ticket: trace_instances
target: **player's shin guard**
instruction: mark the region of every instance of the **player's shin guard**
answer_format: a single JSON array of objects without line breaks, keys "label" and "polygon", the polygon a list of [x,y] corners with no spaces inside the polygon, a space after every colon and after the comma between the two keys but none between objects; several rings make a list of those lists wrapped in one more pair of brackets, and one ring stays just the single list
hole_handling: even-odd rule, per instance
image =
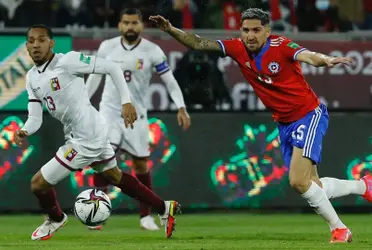
[{"label": "player's shin guard", "polygon": [[[149,189],[152,190],[152,181],[150,172],[143,174],[136,174],[137,179]],[[150,215],[150,207],[148,204],[141,202],[140,205],[140,217],[142,218],[147,216]]]},{"label": "player's shin guard", "polygon": [[164,200],[157,196],[153,191],[149,189],[136,178],[124,172],[122,172],[122,176],[119,184],[115,186],[120,188],[123,193],[129,196],[153,207],[154,210],[160,214],[163,214],[165,210],[165,205]]},{"label": "player's shin guard", "polygon": [[61,209],[56,197],[56,194],[54,188],[52,188],[47,191],[35,191],[34,193],[37,198],[38,198],[40,206],[49,217],[52,221],[59,222],[63,220],[64,216]]},{"label": "player's shin guard", "polygon": [[317,185],[313,180],[312,183],[309,189],[301,196],[305,199],[306,199],[309,204],[315,211],[318,214],[329,224],[331,231],[337,229],[346,228],[346,226],[342,223],[323,189]]},{"label": "player's shin guard", "polygon": [[104,177],[102,173],[94,173],[93,176],[93,183],[95,187],[100,189],[107,194],[108,192],[108,185],[110,185],[110,182]]}]

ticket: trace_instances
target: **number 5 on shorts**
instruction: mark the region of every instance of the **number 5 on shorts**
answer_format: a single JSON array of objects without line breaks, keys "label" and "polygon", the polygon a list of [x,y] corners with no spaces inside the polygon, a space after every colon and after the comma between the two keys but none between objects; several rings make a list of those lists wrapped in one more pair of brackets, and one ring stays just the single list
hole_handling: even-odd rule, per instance
[{"label": "number 5 on shorts", "polygon": [[304,139],[304,131],[306,127],[305,125],[300,125],[296,130],[292,131],[292,139],[296,140],[301,141]]}]

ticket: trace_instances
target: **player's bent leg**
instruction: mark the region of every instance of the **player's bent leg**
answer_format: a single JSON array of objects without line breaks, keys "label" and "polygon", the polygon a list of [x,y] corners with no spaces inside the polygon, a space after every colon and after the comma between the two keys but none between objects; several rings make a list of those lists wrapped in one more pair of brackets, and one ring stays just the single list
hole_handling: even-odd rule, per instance
[{"label": "player's bent leg", "polygon": [[[97,188],[101,190],[105,193],[107,194],[108,192],[108,188],[111,183],[109,182],[105,176],[101,173],[96,172],[96,173],[93,174],[93,185]],[[106,223],[101,224],[103,225],[92,226],[88,226],[86,227],[90,230],[100,230],[104,227],[102,226]]]},{"label": "player's bent leg", "polygon": [[[93,185],[97,188],[101,190],[107,194],[109,189],[110,184],[111,184],[103,174],[104,173],[97,172],[93,174]],[[116,155],[119,151],[119,147],[121,147],[116,143],[110,143],[111,146],[115,153]],[[93,226],[88,226],[86,227],[90,230],[100,230],[104,227],[102,226],[106,223],[101,224],[103,225]],[[115,132],[114,135],[116,135]]]},{"label": "player's bent leg", "polygon": [[368,175],[364,176],[361,180],[343,180],[335,178],[329,177],[324,177],[319,179],[316,166],[312,170],[312,180],[315,181],[318,185],[322,187],[326,194],[328,199],[332,199],[349,195],[351,194],[356,195],[361,195],[365,199],[370,202],[372,202],[372,176]]},{"label": "player's bent leg", "polygon": [[48,216],[45,222],[41,225],[32,233],[31,238],[33,240],[46,240],[52,237],[53,233],[63,226],[67,223],[67,215],[63,213],[57,200],[55,191],[53,186],[66,177],[70,172],[70,171],[65,168],[54,158],[43,166],[41,170],[36,173],[33,177],[31,181],[31,189],[34,194],[37,198],[41,207]]},{"label": "player's bent leg", "polygon": [[[132,168],[134,171],[138,180],[147,187],[152,190],[152,180],[150,172],[148,166],[148,157],[142,157],[132,156],[133,162],[133,166]],[[140,205],[140,226],[142,229],[154,231],[155,230],[159,230],[159,228],[151,214],[150,206],[146,204],[141,202]]]},{"label": "player's bent leg", "polygon": [[[93,176],[93,183],[96,188],[100,189],[104,192],[107,193],[108,191],[108,187],[110,183],[106,180],[108,179],[104,177],[102,173],[94,173]],[[110,144],[116,154],[119,150],[119,145],[115,143],[110,143]]]},{"label": "player's bent leg", "polygon": [[331,199],[341,197],[352,194],[357,195],[361,195],[368,201],[372,202],[372,192],[371,194],[372,189],[368,191],[367,187],[372,185],[372,179],[370,176],[366,176],[359,180],[343,180],[335,178],[328,177],[324,177],[320,179],[324,190],[326,193],[328,198]]},{"label": "player's bent leg", "polygon": [[181,205],[176,201],[165,201],[158,197],[155,193],[140,182],[133,176],[122,171],[118,167],[114,167],[103,171],[105,175],[111,182],[113,184],[121,189],[123,193],[131,197],[149,205],[152,206],[155,211],[159,213],[159,215],[161,222],[165,227],[165,232],[167,238],[171,237],[175,228],[175,217],[176,213],[180,213]]},{"label": "player's bent leg", "polygon": [[102,173],[94,173],[93,176],[93,184],[96,188],[100,189],[104,192],[107,193],[108,191],[108,187],[110,184],[110,183],[105,176],[104,177]]},{"label": "player's bent leg", "polygon": [[327,222],[332,232],[331,243],[344,242],[351,242],[351,231],[342,223],[324,191],[317,183],[312,180],[312,175],[314,166],[313,161],[303,156],[303,150],[294,146],[290,166],[289,177],[291,186],[299,192],[302,196],[316,212],[318,214]]}]

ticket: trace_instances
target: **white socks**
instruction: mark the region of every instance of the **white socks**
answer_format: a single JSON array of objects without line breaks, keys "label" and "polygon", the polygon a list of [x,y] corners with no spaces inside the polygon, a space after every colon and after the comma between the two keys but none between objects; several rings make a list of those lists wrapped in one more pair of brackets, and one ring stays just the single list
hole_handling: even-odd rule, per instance
[{"label": "white socks", "polygon": [[342,223],[333,207],[328,198],[324,190],[320,187],[313,181],[310,187],[302,196],[316,212],[318,214],[327,222],[331,230],[331,231],[337,228],[346,228],[346,226]]},{"label": "white socks", "polygon": [[320,179],[321,182],[324,190],[328,198],[329,199],[336,198],[352,194],[359,195],[364,195],[364,194],[366,190],[366,186],[363,180],[341,180],[334,178],[326,177]]}]

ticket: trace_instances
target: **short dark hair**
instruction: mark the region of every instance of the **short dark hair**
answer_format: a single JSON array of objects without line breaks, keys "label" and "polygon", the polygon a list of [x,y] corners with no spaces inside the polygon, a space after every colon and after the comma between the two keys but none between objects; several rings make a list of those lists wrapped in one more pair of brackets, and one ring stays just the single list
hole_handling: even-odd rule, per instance
[{"label": "short dark hair", "polygon": [[53,33],[50,27],[47,26],[43,24],[35,24],[28,28],[26,35],[27,38],[28,36],[28,34],[31,29],[36,28],[41,28],[46,30],[47,32],[48,37],[51,39],[53,39]]},{"label": "short dark hair", "polygon": [[122,10],[120,14],[120,19],[121,19],[123,15],[138,15],[141,20],[142,20],[142,14],[140,10],[141,9],[135,8],[126,8]]},{"label": "short dark hair", "polygon": [[250,20],[255,19],[260,20],[262,25],[264,25],[269,24],[270,20],[269,18],[269,14],[261,9],[257,8],[249,8],[242,13],[241,18],[241,23],[245,20]]}]

